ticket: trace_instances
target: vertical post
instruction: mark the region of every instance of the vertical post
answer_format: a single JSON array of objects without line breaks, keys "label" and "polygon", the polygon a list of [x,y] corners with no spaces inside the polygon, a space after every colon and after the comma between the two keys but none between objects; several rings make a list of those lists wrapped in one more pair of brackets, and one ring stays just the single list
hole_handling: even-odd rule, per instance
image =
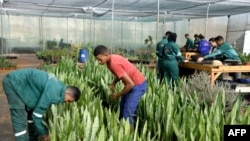
[{"label": "vertical post", "polygon": [[76,43],[77,34],[76,36],[77,26],[76,28],[77,24],[77,14],[74,15],[75,21],[75,36],[74,34],[75,38],[74,36],[75,40],[74,42]]},{"label": "vertical post", "polygon": [[158,37],[159,27],[159,12],[160,2],[161,1],[157,0],[157,18],[156,31],[156,41],[158,41]]},{"label": "vertical post", "polygon": [[39,43],[41,48],[39,49],[44,50],[44,42],[43,35],[43,31],[42,22],[43,24],[42,20],[42,16],[40,16],[39,19]]},{"label": "vertical post", "polygon": [[208,3],[207,10],[206,18],[205,29],[205,37],[207,37],[207,29],[208,21],[208,17],[209,13],[210,3]]},{"label": "vertical post", "polygon": [[[10,32],[11,34],[10,29],[10,23],[9,14],[8,16],[8,33],[9,31],[8,38],[8,47],[7,52],[10,53],[11,53],[10,42]],[[7,46],[7,45],[6,44],[6,46]]]},{"label": "vertical post", "polygon": [[137,27],[137,17],[135,17],[135,35],[134,48],[136,47],[136,43],[137,39],[136,41],[137,37],[137,33],[136,35],[137,31],[136,33]]},{"label": "vertical post", "polygon": [[113,48],[113,27],[114,13],[114,8],[115,0],[113,0],[112,3],[112,14],[111,27],[111,35],[110,46],[111,50],[110,50],[112,54]]},{"label": "vertical post", "polygon": [[93,8],[91,7],[88,8],[91,10],[91,14],[90,17],[91,15],[90,20],[90,39],[91,43],[93,43],[92,36],[93,38],[92,31],[92,27],[93,13]]},{"label": "vertical post", "polygon": [[0,0],[1,8],[1,53],[0,54],[3,54],[3,44],[4,46],[3,41],[3,28],[4,30],[3,23],[3,13],[4,13],[2,5],[3,4],[3,0]]},{"label": "vertical post", "polygon": [[67,17],[67,40],[66,38],[68,44],[68,15]]}]

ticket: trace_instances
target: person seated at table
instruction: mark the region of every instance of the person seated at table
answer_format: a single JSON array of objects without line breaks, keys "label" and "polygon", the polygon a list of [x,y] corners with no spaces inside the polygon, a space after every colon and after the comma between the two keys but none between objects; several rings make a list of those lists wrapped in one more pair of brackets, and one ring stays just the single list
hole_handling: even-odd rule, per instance
[{"label": "person seated at table", "polygon": [[209,39],[210,47],[211,45],[210,53],[216,50],[217,45],[218,46],[216,42],[214,37],[212,37]]},{"label": "person seated at table", "polygon": [[186,40],[187,38],[186,43],[183,48],[184,48],[184,50],[185,52],[192,51],[193,47],[193,41],[189,36],[189,34],[185,34],[185,36]]},{"label": "person seated at table", "polygon": [[199,36],[201,40],[199,43],[199,45],[197,49],[197,51],[201,54],[199,55],[204,56],[208,54],[209,54],[209,52],[211,48],[210,43],[209,45],[209,40],[208,42],[202,34],[199,35]]},{"label": "person seated at table", "polygon": [[198,58],[197,62],[203,62],[201,61],[205,60],[215,57],[215,59],[222,61],[222,62],[227,59],[236,60],[240,60],[236,51],[232,46],[232,45],[226,42],[224,42],[224,38],[220,35],[215,38],[215,41],[217,44],[218,45],[216,50],[207,55]]},{"label": "person seated at table", "polygon": [[[235,60],[237,61],[238,59],[239,64],[241,63],[240,59],[236,51],[232,46],[232,45],[226,42],[224,42],[224,38],[220,35],[215,38],[215,42],[216,42],[218,46],[216,48],[216,50],[215,50],[209,54],[202,57],[199,57],[197,60],[197,62],[202,62],[204,60],[208,60],[214,58],[214,59],[222,61],[222,62],[226,60],[226,59]],[[238,80],[236,79],[240,78],[240,73],[236,73],[234,76],[234,80]]]},{"label": "person seated at table", "polygon": [[199,47],[200,40],[198,34],[195,34],[194,37],[194,45],[192,51],[197,51],[198,45]]}]

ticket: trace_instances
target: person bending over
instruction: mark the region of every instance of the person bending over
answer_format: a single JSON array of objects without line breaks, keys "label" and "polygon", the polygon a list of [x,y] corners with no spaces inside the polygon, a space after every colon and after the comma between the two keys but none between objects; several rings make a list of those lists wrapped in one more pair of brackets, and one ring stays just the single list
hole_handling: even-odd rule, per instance
[{"label": "person bending over", "polygon": [[[4,91],[7,97],[8,102],[11,116],[11,119],[14,131],[15,141],[38,141],[38,138],[42,138],[44,141],[49,141],[50,139],[47,128],[43,125],[44,115],[47,109],[53,104],[63,103],[63,102],[67,103],[77,101],[79,98],[81,93],[78,87],[72,86],[67,86],[57,79],[54,74],[51,74],[44,71],[30,68],[17,70],[11,72],[5,76],[2,83]],[[26,129],[26,125],[28,125],[28,132]]]},{"label": "person bending over", "polygon": [[[137,108],[140,99],[143,94],[145,93],[147,86],[146,80],[143,74],[137,69],[135,65],[131,63],[125,58],[119,55],[114,54],[110,54],[107,47],[103,45],[99,45],[95,47],[94,51],[94,55],[96,59],[100,65],[107,65],[107,67],[115,77],[113,81],[110,86],[109,86],[112,92],[111,96],[113,99],[117,99],[121,98],[120,103],[120,118],[128,119],[130,123],[131,127],[131,131],[133,131],[135,112]],[[116,93],[115,88],[116,84],[121,80],[124,85],[123,89],[121,91],[117,92]]]}]

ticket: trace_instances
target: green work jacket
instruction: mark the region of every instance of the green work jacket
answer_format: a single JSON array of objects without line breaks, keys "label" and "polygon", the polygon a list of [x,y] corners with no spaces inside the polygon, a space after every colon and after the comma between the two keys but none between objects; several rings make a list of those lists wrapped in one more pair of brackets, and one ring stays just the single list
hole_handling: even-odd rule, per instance
[{"label": "green work jacket", "polygon": [[156,48],[156,54],[158,58],[158,61],[159,63],[163,61],[162,58],[163,47],[168,43],[168,38],[167,37],[163,37],[161,41],[157,43]]},{"label": "green work jacket", "polygon": [[171,41],[169,42],[167,42],[169,43],[165,45],[163,49],[164,50],[163,53],[163,60],[166,61],[173,61],[171,60],[175,61],[182,62],[184,61],[184,58],[181,53],[179,47],[175,42]]},{"label": "green work jacket", "polygon": [[216,50],[209,54],[205,56],[204,55],[204,59],[207,59],[214,58],[221,61],[224,61],[225,59],[240,60],[240,58],[238,56],[237,52],[235,50],[229,43],[225,42],[224,43],[217,47],[216,46]]},{"label": "green work jacket", "polygon": [[199,39],[194,39],[194,44],[193,49],[197,49],[199,45],[200,41]]},{"label": "green work jacket", "polygon": [[33,110],[33,112],[32,117],[37,131],[39,135],[44,135],[48,134],[48,132],[44,125],[42,124],[44,114],[46,111],[51,105],[51,104],[55,104],[64,102],[64,99],[66,90],[66,86],[60,81],[56,78],[54,74],[50,74],[40,70],[33,69],[29,68],[31,69],[21,69],[10,73],[10,79],[13,86],[18,95],[22,100],[29,110]]},{"label": "green work jacket", "polygon": [[184,47],[186,50],[187,51],[188,51],[193,48],[193,43],[192,39],[188,38]]},{"label": "green work jacket", "polygon": [[163,37],[161,41],[157,43],[156,50],[156,54],[158,58],[158,64],[159,64],[163,63],[163,59],[162,56],[163,58],[162,52],[163,54],[163,48],[168,42],[168,41],[167,37]]}]

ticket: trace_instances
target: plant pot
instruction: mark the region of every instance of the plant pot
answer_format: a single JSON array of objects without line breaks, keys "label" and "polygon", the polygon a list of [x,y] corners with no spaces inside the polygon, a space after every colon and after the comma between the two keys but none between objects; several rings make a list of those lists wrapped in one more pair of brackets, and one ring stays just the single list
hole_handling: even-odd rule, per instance
[{"label": "plant pot", "polygon": [[250,62],[243,62],[243,65],[250,65]]}]

